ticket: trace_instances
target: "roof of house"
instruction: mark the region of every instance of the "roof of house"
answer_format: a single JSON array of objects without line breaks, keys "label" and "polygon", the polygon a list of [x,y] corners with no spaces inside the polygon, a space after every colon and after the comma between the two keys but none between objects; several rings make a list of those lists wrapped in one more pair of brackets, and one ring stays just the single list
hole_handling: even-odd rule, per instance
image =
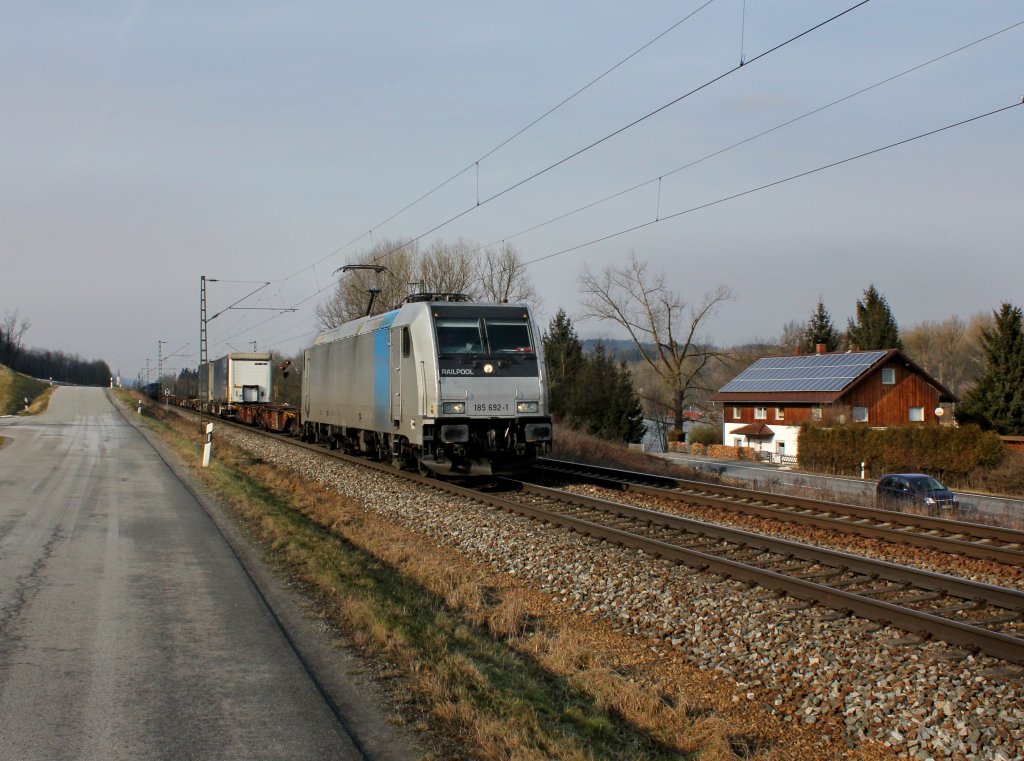
[{"label": "roof of house", "polygon": [[711,397],[712,401],[727,402],[762,401],[826,403],[835,402],[878,367],[895,358],[920,376],[937,390],[941,401],[958,401],[955,396],[898,349],[869,351],[854,351],[808,355],[772,356],[759,359],[729,382]]}]

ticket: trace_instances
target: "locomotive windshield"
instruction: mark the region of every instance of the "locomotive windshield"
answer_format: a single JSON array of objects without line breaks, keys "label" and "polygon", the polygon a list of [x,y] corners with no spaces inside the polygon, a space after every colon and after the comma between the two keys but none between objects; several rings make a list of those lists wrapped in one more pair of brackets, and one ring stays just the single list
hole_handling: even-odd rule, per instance
[{"label": "locomotive windshield", "polygon": [[482,341],[480,327],[480,321],[476,319],[437,319],[436,324],[439,354],[480,353],[482,350]]},{"label": "locomotive windshield", "polygon": [[486,319],[484,322],[491,353],[520,352],[532,352],[531,339],[528,323],[524,321]]},{"label": "locomotive windshield", "polygon": [[491,354],[532,353],[533,349],[529,324],[526,320],[488,318],[476,319],[440,318],[435,320],[439,354]]}]

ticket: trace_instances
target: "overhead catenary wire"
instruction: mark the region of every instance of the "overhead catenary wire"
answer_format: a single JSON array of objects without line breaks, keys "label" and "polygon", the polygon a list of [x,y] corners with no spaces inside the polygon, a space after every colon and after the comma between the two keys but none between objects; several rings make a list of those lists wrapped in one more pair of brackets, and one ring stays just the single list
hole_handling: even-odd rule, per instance
[{"label": "overhead catenary wire", "polygon": [[524,262],[528,265],[544,261],[606,241],[638,230],[755,193],[830,169],[946,131],[989,117],[993,116],[1024,105],[1024,97],[1017,102],[874,149],[827,164],[708,202],[652,220],[579,244]]},{"label": "overhead catenary wire", "polygon": [[[945,130],[964,125],[971,121],[985,117],[1013,107],[1009,106],[1004,108],[947,126],[895,143],[880,148],[798,174],[794,175],[754,188],[675,213],[662,216],[659,211],[656,215],[656,221],[663,221],[744,196],[753,193],[818,172],[861,158],[902,145]],[[670,174],[706,160],[723,152],[748,142],[825,109],[900,77],[961,51],[1011,29],[1021,26],[1024,22],[1021,21],[930,60],[880,81],[870,86],[857,91],[758,134],[708,155],[686,165],[659,176],[659,181]],[[649,226],[654,223],[649,221],[609,235],[599,238],[528,261],[526,264],[531,264],[576,250]],[[302,305],[335,285],[333,281],[296,304]],[[523,233],[517,233],[512,236],[505,236],[505,240]],[[318,331],[308,331],[301,335],[308,335]],[[629,190],[635,189],[648,183],[644,183]],[[260,324],[264,324],[271,320],[267,320]],[[630,190],[615,195],[617,196]],[[567,214],[558,218],[564,218]],[[599,202],[587,206],[592,206]]]},{"label": "overhead catenary wire", "polygon": [[[620,134],[638,125],[687,98],[707,88],[755,62],[761,60],[869,3],[872,0],[858,0],[860,1],[820,22],[800,32],[764,51],[753,58],[743,66],[735,66],[718,75],[698,86],[582,148],[484,199],[477,199],[475,204],[411,239],[404,240],[401,245],[375,257],[375,261],[381,260],[408,245],[420,240],[486,204],[493,201],[589,151]],[[322,262],[372,232],[372,228],[368,233],[364,233],[316,262],[313,266]],[[297,303],[296,308],[333,285],[332,283]],[[594,83],[626,61],[628,57],[600,77],[594,79]],[[646,45],[645,48],[669,32],[670,28]],[[696,10],[694,14],[710,4],[710,0]],[[475,162],[458,173],[463,173],[474,166]],[[250,327],[254,328],[269,321],[269,319]],[[676,28],[685,18],[672,27]],[[565,100],[573,98],[577,93]],[[304,272],[308,267],[298,272]],[[686,18],[692,17],[692,13]]]},{"label": "overhead catenary wire", "polygon": [[[482,200],[407,241],[403,245],[420,240],[477,209],[538,178],[558,167],[576,158],[714,84],[721,81],[743,68],[776,52],[867,4],[872,0],[860,0],[860,1],[823,21],[818,23],[759,54],[742,66],[738,65],[731,68],[698,86],[566,156]],[[382,254],[377,259],[381,259],[399,250],[400,246]]]},{"label": "overhead catenary wire", "polygon": [[299,270],[283,279],[287,280],[334,256],[368,236],[372,236],[372,231],[385,225],[445,187],[458,178],[475,167],[477,171],[477,200],[479,205],[479,164],[496,153],[612,73],[706,8],[717,0],[706,0],[702,4],[582,86],[473,161],[387,217],[353,239],[332,251],[305,268]]},{"label": "overhead catenary wire", "polygon": [[[527,266],[554,258],[658,224],[759,192],[877,154],[1012,110],[1024,104],[1024,97],[1016,102],[879,147],[866,151],[808,170],[726,196],[651,220],[526,261]],[[315,331],[308,331],[300,335],[307,335]]]},{"label": "overhead catenary wire", "polygon": [[[1024,25],[1024,20],[1021,20],[935,57],[878,81],[781,123],[663,173],[658,176],[636,184],[510,234],[502,235],[501,242],[511,240],[635,191],[657,182],[659,186],[658,195],[658,214],[660,214],[661,182],[666,178],[761,138],[887,84],[996,37],[1002,34]],[[476,248],[475,253],[497,244],[498,240]]]}]

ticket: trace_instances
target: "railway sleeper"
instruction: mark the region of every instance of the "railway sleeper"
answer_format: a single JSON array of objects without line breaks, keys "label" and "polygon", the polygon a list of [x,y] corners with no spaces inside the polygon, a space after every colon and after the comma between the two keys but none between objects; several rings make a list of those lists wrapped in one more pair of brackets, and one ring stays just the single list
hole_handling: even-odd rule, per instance
[{"label": "railway sleeper", "polygon": [[[872,589],[862,590],[857,590],[856,594],[867,597],[879,597],[888,594],[895,594],[906,591],[912,588],[911,584],[903,583],[889,586],[877,587]],[[902,599],[897,602],[903,605],[906,601]]]},{"label": "railway sleeper", "polygon": [[841,589],[859,584],[873,582],[878,580],[878,576],[861,574],[848,579],[842,580],[828,585],[834,588]]},{"label": "railway sleeper", "polygon": [[901,605],[918,603],[938,599],[944,596],[943,593],[931,591],[933,592],[924,592],[917,594],[899,598],[896,602]]},{"label": "railway sleeper", "polygon": [[987,604],[982,601],[967,601],[965,602],[939,608],[931,609],[927,609],[926,612],[937,615],[943,616],[952,613],[981,609]]},{"label": "railway sleeper", "polygon": [[1006,614],[977,619],[973,619],[969,622],[974,625],[981,625],[985,626],[1009,623],[1017,623],[1021,620],[1019,615]]},{"label": "railway sleeper", "polygon": [[[830,568],[826,570],[811,574],[805,574],[799,573],[791,574],[795,577],[805,580],[817,580],[830,578],[842,575],[849,572],[849,570],[844,568]],[[815,563],[811,567],[817,566],[819,564]]]}]

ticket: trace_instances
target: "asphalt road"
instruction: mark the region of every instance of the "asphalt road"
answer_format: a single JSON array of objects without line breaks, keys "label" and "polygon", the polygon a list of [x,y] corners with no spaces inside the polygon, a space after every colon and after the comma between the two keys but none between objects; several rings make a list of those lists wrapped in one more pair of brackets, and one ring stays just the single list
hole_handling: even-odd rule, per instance
[{"label": "asphalt road", "polygon": [[356,759],[368,756],[319,688],[217,526],[149,443],[109,402],[102,389],[60,388],[42,417],[0,419],[0,435],[10,440],[0,450],[0,759],[14,761],[76,759]]}]

